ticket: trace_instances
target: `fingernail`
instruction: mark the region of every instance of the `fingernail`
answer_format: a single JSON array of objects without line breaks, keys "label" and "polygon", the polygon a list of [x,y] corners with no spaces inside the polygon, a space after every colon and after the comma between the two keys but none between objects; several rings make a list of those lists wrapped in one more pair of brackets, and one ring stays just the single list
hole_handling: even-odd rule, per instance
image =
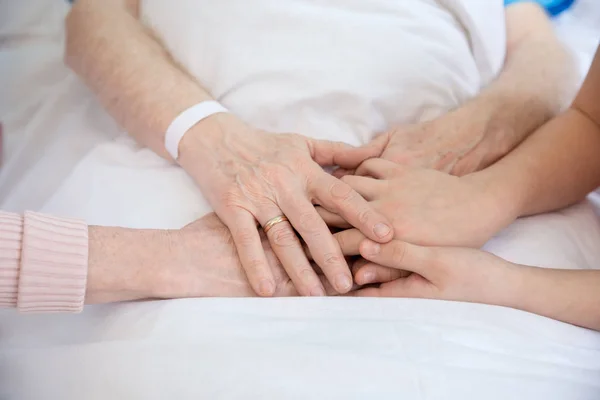
[{"label": "fingernail", "polygon": [[312,288],[310,291],[310,296],[316,297],[320,297],[325,296],[325,294],[324,290],[320,287],[317,286],[317,287]]},{"label": "fingernail", "polygon": [[270,280],[264,279],[260,281],[259,286],[259,294],[262,296],[269,296],[273,295],[274,291],[273,284],[269,281]]},{"label": "fingernail", "polygon": [[391,229],[388,225],[381,223],[377,223],[374,228],[374,232],[378,237],[383,238],[388,235],[391,230]]},{"label": "fingernail", "polygon": [[347,291],[351,289],[352,287],[352,279],[345,274],[342,273],[337,275],[335,282],[336,284],[336,288],[339,290]]},{"label": "fingernail", "polygon": [[362,275],[363,279],[363,284],[367,284],[372,283],[375,281],[375,273],[372,271],[367,271]]},{"label": "fingernail", "polygon": [[380,251],[381,247],[378,243],[370,241],[365,241],[363,245],[363,250],[365,255],[369,256],[373,256],[377,255]]}]

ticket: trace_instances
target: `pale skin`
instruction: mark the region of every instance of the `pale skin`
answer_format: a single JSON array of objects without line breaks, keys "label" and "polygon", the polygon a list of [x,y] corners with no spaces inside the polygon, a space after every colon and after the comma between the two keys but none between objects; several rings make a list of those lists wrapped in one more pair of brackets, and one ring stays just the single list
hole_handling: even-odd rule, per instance
[{"label": "pale skin", "polygon": [[[261,224],[284,212],[292,222],[279,224],[268,233],[271,245],[301,294],[322,295],[324,290],[321,281],[300,252],[300,244],[293,230],[292,225],[308,245],[317,262],[338,291],[342,293],[350,289],[351,277],[338,246],[328,232],[323,221],[312,210],[312,203],[318,203],[331,213],[338,214],[371,238],[384,243],[392,237],[388,222],[349,187],[321,172],[319,166],[329,164],[352,168],[366,158],[382,153],[382,148],[373,145],[347,153],[341,144],[310,140],[297,135],[273,135],[253,129],[231,115],[220,114],[205,120],[192,129],[181,144],[179,164],[193,177],[232,233],[240,257],[252,286],[260,295],[275,295],[275,278],[260,242],[256,222]],[[108,111],[137,140],[165,158],[169,157],[163,146],[163,132],[175,116],[190,105],[212,98],[207,92],[171,59],[165,50],[138,21],[138,0],[113,0],[107,1],[79,0],[67,20],[67,37],[66,62],[92,88]],[[510,7],[507,13],[508,44],[506,65],[499,78],[476,99],[436,121],[442,126],[455,126],[454,132],[468,132],[471,138],[445,134],[455,142],[463,142],[462,154],[474,145],[471,159],[494,159],[516,145],[531,129],[554,113],[560,106],[560,95],[568,86],[569,69],[563,61],[565,53],[549,30],[547,22],[538,9],[520,5]],[[262,152],[262,148],[285,148],[278,158]],[[513,105],[524,102],[529,105],[527,114]],[[397,130],[393,137],[417,137]],[[307,172],[303,180],[297,178],[297,169]],[[530,23],[521,24],[522,18],[527,18]],[[282,192],[282,186],[294,188]]]},{"label": "pale skin", "polygon": [[[251,297],[256,296],[245,275],[228,228],[212,213],[179,230],[139,230],[115,227],[90,226],[89,231],[89,263],[85,303],[92,304],[147,299],[162,299],[196,297]],[[276,257],[266,237],[261,234],[261,239],[275,282],[275,296],[299,296],[298,291]],[[319,275],[327,294],[337,294],[323,275]]]},{"label": "pale skin", "polygon": [[535,3],[516,3],[505,9],[507,42],[505,63],[498,77],[476,97],[457,108],[431,121],[405,126],[394,127],[379,136],[367,146],[384,149],[379,157],[405,166],[431,168],[461,176],[487,167],[511,151],[532,132],[567,106],[576,90],[577,75],[572,58],[554,33],[551,23],[544,10]]},{"label": "pale skin", "polygon": [[[356,231],[348,230],[339,234],[345,254],[359,254],[366,260],[354,267],[355,281],[360,285],[376,283],[380,285],[355,292],[357,296],[414,297],[474,302],[513,307],[591,329],[600,330],[600,270],[562,270],[516,265],[479,250],[453,247],[423,247],[395,239],[384,246],[365,239]],[[496,198],[495,206],[496,212],[518,216],[529,215],[563,207],[584,198],[586,194],[600,186],[600,51],[598,51],[588,75],[572,106],[566,111],[543,126],[513,152],[492,167],[466,177],[480,185],[488,185],[489,198]],[[472,218],[471,222],[475,230],[487,221]],[[400,175],[405,172],[389,167],[386,171]],[[491,211],[481,207],[476,213]],[[363,183],[364,190],[374,190],[368,187]]]},{"label": "pale skin", "polygon": [[[362,161],[375,155],[374,148],[364,148],[348,154],[339,151],[349,147],[341,143],[315,140],[293,133],[275,134],[255,129],[230,113],[220,113],[203,120],[188,131],[180,144],[178,163],[195,181],[224,224],[230,229],[237,252],[252,287],[261,296],[273,296],[276,291],[276,282],[261,241],[258,225],[264,225],[275,217],[286,215],[290,221],[277,224],[268,233],[269,242],[300,294],[318,296],[326,294],[322,283],[306,257],[296,231],[310,249],[316,262],[339,293],[345,293],[352,288],[352,276],[339,246],[314,207],[314,203],[341,215],[369,238],[383,242],[391,240],[393,232],[389,222],[346,184],[323,171],[322,166],[333,165],[354,168]],[[66,62],[96,94],[108,112],[139,142],[165,158],[170,159],[163,145],[165,131],[176,116],[192,105],[212,99],[209,93],[172,60],[164,48],[139,21],[139,0],[77,0],[67,19]]]}]

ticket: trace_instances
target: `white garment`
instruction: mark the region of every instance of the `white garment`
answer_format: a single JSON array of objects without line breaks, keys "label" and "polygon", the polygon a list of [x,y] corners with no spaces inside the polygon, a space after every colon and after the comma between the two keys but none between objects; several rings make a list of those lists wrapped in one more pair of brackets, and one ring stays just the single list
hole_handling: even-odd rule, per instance
[{"label": "white garment", "polygon": [[[142,2],[142,16],[174,58],[220,102],[254,126],[275,132],[297,132],[317,138],[343,141],[356,145],[367,143],[376,134],[396,124],[432,119],[460,105],[475,95],[501,68],[504,51],[504,21],[501,0],[484,7],[476,0],[463,1],[445,0],[447,8],[432,0],[411,1],[363,0],[291,1],[258,0],[251,3],[241,0],[208,1],[184,0],[173,2],[147,0]],[[63,187],[45,207],[44,211],[81,217],[92,223],[165,228],[179,227],[212,210],[183,170],[171,166],[148,150],[140,150],[131,139],[125,138],[98,147],[83,160]],[[480,12],[485,12],[487,24],[475,23]]]}]

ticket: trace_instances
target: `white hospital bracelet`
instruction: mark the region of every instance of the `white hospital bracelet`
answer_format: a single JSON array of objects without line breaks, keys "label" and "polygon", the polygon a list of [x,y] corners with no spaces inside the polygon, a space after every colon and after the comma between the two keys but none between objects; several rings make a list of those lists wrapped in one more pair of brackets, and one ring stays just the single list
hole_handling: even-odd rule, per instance
[{"label": "white hospital bracelet", "polygon": [[169,126],[165,135],[165,147],[169,154],[177,161],[179,154],[179,144],[185,134],[195,125],[204,119],[214,114],[225,112],[229,111],[216,101],[204,101],[188,108],[176,117]]}]

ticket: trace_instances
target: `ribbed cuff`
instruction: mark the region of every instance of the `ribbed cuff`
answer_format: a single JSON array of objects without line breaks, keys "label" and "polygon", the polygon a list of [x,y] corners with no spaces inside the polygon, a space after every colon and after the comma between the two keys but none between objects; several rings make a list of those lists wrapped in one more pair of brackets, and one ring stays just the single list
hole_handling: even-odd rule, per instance
[{"label": "ribbed cuff", "polygon": [[17,214],[0,211],[0,307],[16,307],[21,253],[21,247],[23,231],[23,217]]},{"label": "ribbed cuff", "polygon": [[79,220],[58,218],[32,212],[26,212],[23,219],[23,237],[21,255],[21,269],[18,282],[17,307],[21,312],[78,312],[82,310],[85,297],[88,263],[88,228],[86,223]]}]

